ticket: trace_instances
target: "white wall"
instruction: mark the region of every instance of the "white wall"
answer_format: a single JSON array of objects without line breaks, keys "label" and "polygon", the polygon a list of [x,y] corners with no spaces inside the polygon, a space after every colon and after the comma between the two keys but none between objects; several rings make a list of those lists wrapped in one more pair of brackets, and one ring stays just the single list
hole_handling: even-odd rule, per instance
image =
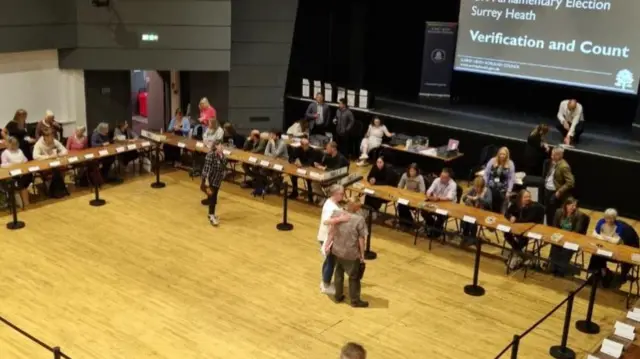
[{"label": "white wall", "polygon": [[5,124],[11,120],[16,110],[23,107],[28,113],[28,123],[36,122],[43,118],[46,111],[51,110],[56,116],[56,120],[64,125],[65,136],[69,135],[76,126],[82,125],[86,126],[86,107],[84,87],[84,74],[82,70],[59,70],[58,65],[58,55],[56,50],[0,54],[0,126],[4,127]]}]

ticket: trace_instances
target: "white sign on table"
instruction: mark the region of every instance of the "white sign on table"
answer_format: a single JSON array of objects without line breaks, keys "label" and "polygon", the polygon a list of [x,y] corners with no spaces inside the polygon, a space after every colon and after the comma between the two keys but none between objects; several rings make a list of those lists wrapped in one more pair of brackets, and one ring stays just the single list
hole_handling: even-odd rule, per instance
[{"label": "white sign on table", "polygon": [[369,188],[366,188],[362,191],[366,194],[372,195],[375,194],[375,191]]},{"label": "white sign on table", "polygon": [[578,251],[579,249],[579,245],[576,243],[568,242],[564,242],[563,247],[563,248],[568,249],[574,251]]},{"label": "white sign on table", "polygon": [[49,167],[53,168],[57,167],[61,165],[61,162],[59,161],[53,161],[49,163]]},{"label": "white sign on table", "polygon": [[85,157],[84,155],[85,159],[92,159],[96,156],[92,153],[88,153],[90,154],[86,154]]},{"label": "white sign on table", "polygon": [[28,168],[29,172],[35,172],[40,171],[40,167],[38,166],[33,166]]},{"label": "white sign on table", "polygon": [[125,151],[125,147],[117,147],[116,150],[117,153],[123,153]]},{"label": "white sign on table", "polygon": [[71,157],[70,157],[67,159],[68,163],[74,163],[79,161],[79,158],[75,156]]},{"label": "white sign on table", "polygon": [[600,351],[605,354],[609,355],[615,358],[619,358],[621,355],[624,347],[623,344],[613,341],[609,339],[604,339]]},{"label": "white sign on table", "polygon": [[528,232],[526,237],[537,240],[542,240],[542,235],[538,233],[532,232]]},{"label": "white sign on table", "polygon": [[261,160],[260,163],[261,166],[268,167],[270,165],[269,161],[263,160]]},{"label": "white sign on table", "polygon": [[107,150],[101,150],[98,152],[99,156],[107,156],[109,155],[109,151]]},{"label": "white sign on table", "polygon": [[497,230],[498,230],[505,233],[509,233],[511,231],[511,227],[504,225],[501,224],[497,226]]},{"label": "white sign on table", "polygon": [[474,224],[476,223],[477,219],[474,217],[466,215],[464,215],[462,220],[467,223]]},{"label": "white sign on table", "polygon": [[256,158],[251,156],[251,157],[248,158],[248,162],[253,163],[255,163],[259,160]]},{"label": "white sign on table", "polygon": [[401,198],[398,198],[397,201],[397,203],[403,205],[408,206],[410,202],[409,200]]},{"label": "white sign on table", "polygon": [[442,215],[444,216],[448,216],[448,211],[443,209],[437,208],[435,211],[436,214]]},{"label": "white sign on table", "polygon": [[12,176],[17,176],[22,174],[23,173],[21,169],[16,169],[9,171],[9,174]]},{"label": "white sign on table", "polygon": [[127,147],[128,150],[133,150],[137,148],[136,144],[129,144]]},{"label": "white sign on table", "polygon": [[278,171],[282,171],[284,167],[282,167],[284,166],[279,164],[275,164],[274,163],[273,168]]},{"label": "white sign on table", "polygon": [[307,171],[303,169],[297,169],[296,172],[300,175],[306,175],[307,173]]}]

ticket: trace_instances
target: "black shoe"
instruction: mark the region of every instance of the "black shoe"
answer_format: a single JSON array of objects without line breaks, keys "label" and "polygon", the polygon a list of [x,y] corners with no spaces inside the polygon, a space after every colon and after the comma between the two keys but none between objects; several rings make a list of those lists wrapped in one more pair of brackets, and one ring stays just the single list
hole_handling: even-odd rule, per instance
[{"label": "black shoe", "polygon": [[205,198],[206,199],[202,199],[201,202],[202,205],[209,205],[209,200]]},{"label": "black shoe", "polygon": [[293,192],[289,194],[288,198],[293,199],[298,199],[296,198],[300,195],[296,192]]},{"label": "black shoe", "polygon": [[351,306],[355,308],[365,308],[369,306],[369,303],[366,301],[359,300],[351,303]]},{"label": "black shoe", "polygon": [[345,297],[345,295],[338,295],[340,296],[335,296],[334,299],[336,303],[342,303],[344,301]]},{"label": "black shoe", "polygon": [[252,182],[248,181],[247,182],[243,182],[241,185],[241,188],[251,188],[252,186]]}]

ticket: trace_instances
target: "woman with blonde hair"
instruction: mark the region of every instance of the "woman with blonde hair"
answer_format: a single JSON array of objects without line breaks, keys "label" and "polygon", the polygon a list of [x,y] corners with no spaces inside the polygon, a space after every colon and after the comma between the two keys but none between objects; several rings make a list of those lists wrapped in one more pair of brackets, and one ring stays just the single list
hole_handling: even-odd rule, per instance
[{"label": "woman with blonde hair", "polygon": [[492,194],[492,205],[491,210],[498,213],[504,213],[505,200],[512,191],[515,179],[515,165],[510,159],[510,153],[507,147],[501,147],[498,151],[495,157],[490,160],[487,164],[484,171],[484,179]]},{"label": "woman with blonde hair", "polygon": [[[462,197],[462,202],[468,206],[487,210],[492,208],[492,192],[486,185],[485,179],[481,176],[477,176],[472,183],[471,189]],[[463,244],[469,244],[474,241],[470,238],[475,238],[477,231],[477,224],[471,224],[463,221],[461,224],[461,228],[463,235]]]},{"label": "woman with blonde hair", "polygon": [[204,126],[208,126],[211,119],[217,119],[217,113],[214,107],[210,104],[209,100],[205,97],[200,100],[199,105],[200,112],[199,119],[200,123]]},{"label": "woman with blonde hair", "polygon": [[86,135],[86,126],[80,126],[75,129],[73,134],[67,138],[66,147],[68,151],[78,151],[87,148],[88,144],[88,138]]},{"label": "woman with blonde hair", "polygon": [[[9,137],[7,140],[7,148],[2,153],[1,158],[2,168],[9,168],[18,164],[26,163],[28,160],[23,152],[19,147],[19,141],[14,137]],[[17,197],[21,203],[20,207],[25,208],[29,203],[29,198],[28,189],[33,180],[33,176],[30,173],[19,177],[17,181],[18,185],[19,197]]]}]

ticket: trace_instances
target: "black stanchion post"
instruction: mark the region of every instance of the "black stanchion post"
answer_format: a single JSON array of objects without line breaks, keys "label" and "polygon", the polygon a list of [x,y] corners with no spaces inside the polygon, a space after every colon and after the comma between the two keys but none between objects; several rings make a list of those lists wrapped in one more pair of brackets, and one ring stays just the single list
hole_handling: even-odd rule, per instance
[{"label": "black stanchion post", "polygon": [[94,188],[95,198],[89,202],[91,206],[97,207],[102,206],[106,204],[106,202],[105,200],[100,198],[99,191],[99,185],[96,183],[94,183]]},{"label": "black stanchion post", "polygon": [[587,315],[585,320],[580,320],[576,322],[576,327],[580,332],[588,334],[596,334],[600,332],[600,328],[598,324],[592,321],[592,316],[596,298],[596,291],[599,284],[600,273],[594,273],[591,278],[592,282],[591,290],[589,300],[588,306]]},{"label": "black stanchion post", "polygon": [[53,349],[54,359],[61,359],[62,357],[61,351],[59,347],[54,347]]},{"label": "black stanchion post", "polygon": [[566,312],[561,342],[559,346],[557,345],[550,348],[549,352],[551,356],[557,359],[574,359],[576,356],[575,352],[572,349],[567,347],[568,336],[570,327],[573,304],[575,292],[571,292],[568,299]]},{"label": "black stanchion post", "polygon": [[377,253],[373,251],[370,249],[371,243],[373,215],[373,209],[369,209],[368,220],[368,234],[366,243],[366,247],[365,251],[364,256],[366,260],[373,260],[377,258]]},{"label": "black stanchion post", "polygon": [[520,336],[518,335],[514,335],[512,343],[511,358],[512,359],[517,359],[519,346],[520,338]]},{"label": "black stanchion post", "polygon": [[290,231],[293,229],[293,225],[289,223],[288,222],[288,183],[284,183],[283,205],[283,219],[281,223],[277,224],[276,228],[280,231]]},{"label": "black stanchion post", "polygon": [[6,224],[6,228],[10,230],[16,230],[24,228],[27,225],[23,221],[19,221],[17,215],[17,206],[15,197],[16,193],[16,179],[11,178],[9,182],[9,201],[12,214],[12,221]]},{"label": "black stanchion post", "polygon": [[478,297],[479,296],[483,296],[485,293],[485,289],[478,285],[479,267],[480,263],[481,249],[482,241],[478,237],[476,240],[476,251],[474,267],[473,279],[473,283],[464,287],[464,292],[469,295]]},{"label": "black stanchion post", "polygon": [[167,185],[165,183],[160,181],[160,158],[161,144],[159,141],[156,145],[155,162],[155,168],[156,180],[155,182],[151,184],[151,188],[158,189],[163,188]]}]

